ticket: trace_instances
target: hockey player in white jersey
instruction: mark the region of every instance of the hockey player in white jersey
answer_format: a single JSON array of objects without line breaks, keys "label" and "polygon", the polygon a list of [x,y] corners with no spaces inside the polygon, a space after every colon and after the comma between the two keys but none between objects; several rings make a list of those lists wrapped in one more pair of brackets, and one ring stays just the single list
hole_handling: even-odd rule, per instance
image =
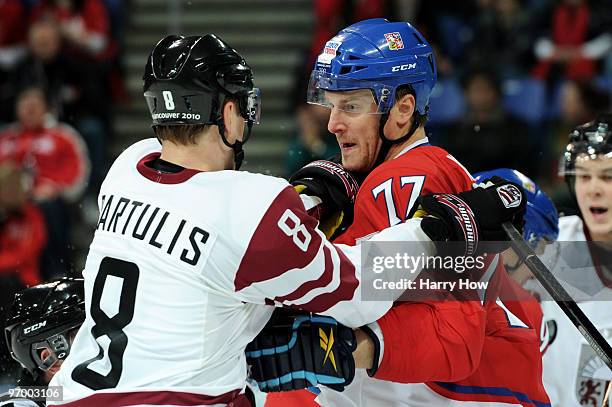
[{"label": "hockey player in white jersey", "polygon": [[11,355],[23,368],[17,387],[0,396],[0,407],[44,407],[47,396],[59,398],[59,389],[47,388],[48,383],[57,372],[70,351],[72,341],[85,316],[85,305],[83,279],[66,277],[28,288],[16,294],[4,328],[4,337]]},{"label": "hockey player in white jersey", "polygon": [[[550,245],[545,254],[549,257],[554,250],[554,259],[547,258],[548,264],[554,264],[553,271],[559,277],[563,270],[561,263],[567,263],[576,278],[561,278],[562,283],[571,283],[567,290],[575,296],[579,306],[608,341],[612,344],[612,271],[610,262],[612,246],[612,114],[600,116],[597,120],[578,127],[570,134],[570,140],[563,158],[564,162],[563,172],[570,188],[577,201],[581,216],[564,216],[559,219],[559,246]],[[595,353],[555,302],[549,299],[542,302],[545,324],[554,321],[557,327],[556,332],[548,331],[548,336],[542,338],[547,349],[543,357],[543,382],[553,405],[566,407],[583,406],[602,406],[606,390],[612,380],[612,372]]]},{"label": "hockey player in white jersey", "polygon": [[[237,171],[244,156],[242,148],[259,116],[259,90],[253,87],[251,69],[240,55],[214,34],[190,37],[168,36],[158,43],[149,56],[144,75],[144,94],[152,116],[155,137],[133,144],[116,159],[102,185],[98,200],[100,217],[83,272],[86,297],[86,319],[73,344],[72,352],[50,384],[63,386],[64,400],[49,405],[76,406],[163,405],[167,406],[216,405],[249,406],[245,390],[246,371],[245,348],[267,322],[274,306],[293,307],[334,317],[347,326],[356,327],[374,321],[388,310],[392,302],[360,302],[360,249],[331,244],[317,228],[318,219],[310,216],[294,188],[283,179]],[[475,221],[462,219],[445,206],[436,218],[413,219],[383,231],[371,239],[421,242],[418,253],[431,253],[435,248],[430,238],[461,240],[464,228],[475,228],[481,238],[498,231],[481,230]],[[505,208],[494,188],[470,191],[454,198],[478,219],[483,206],[494,207],[499,223],[522,212],[522,208]],[[339,165],[328,172],[350,200],[357,194],[350,177]],[[320,384],[343,383],[342,371],[338,377],[321,377]],[[345,346],[340,337],[328,345],[330,353]]]}]

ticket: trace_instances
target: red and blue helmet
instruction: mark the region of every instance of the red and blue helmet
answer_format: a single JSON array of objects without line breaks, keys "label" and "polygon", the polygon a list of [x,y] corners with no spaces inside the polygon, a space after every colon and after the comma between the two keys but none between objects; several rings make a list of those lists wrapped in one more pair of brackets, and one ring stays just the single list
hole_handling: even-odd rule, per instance
[{"label": "red and blue helmet", "polygon": [[379,108],[373,113],[387,113],[393,105],[397,88],[403,85],[410,85],[414,91],[416,102],[416,109],[422,116],[427,113],[430,94],[436,82],[437,75],[433,49],[425,39],[413,26],[406,22],[390,22],[386,19],[379,18],[361,21],[342,30],[334,37],[326,43],[316,62],[311,76],[308,93],[308,103],[328,106],[325,99],[325,91],[347,91],[361,89],[371,89]]},{"label": "red and blue helmet", "polygon": [[559,230],[558,223],[559,219],[557,211],[553,203],[547,195],[528,177],[516,170],[503,168],[478,173],[474,176],[477,182],[481,182],[494,176],[498,176],[522,186],[525,192],[527,199],[527,206],[524,218],[525,222],[523,238],[533,246],[536,246],[540,240],[545,239],[550,242],[554,241],[558,238]]}]

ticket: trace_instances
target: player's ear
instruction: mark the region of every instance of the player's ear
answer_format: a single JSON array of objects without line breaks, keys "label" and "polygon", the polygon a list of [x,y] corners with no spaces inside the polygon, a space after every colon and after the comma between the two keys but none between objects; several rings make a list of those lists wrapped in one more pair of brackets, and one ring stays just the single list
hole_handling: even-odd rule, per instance
[{"label": "player's ear", "polygon": [[234,143],[237,137],[235,129],[237,120],[240,116],[237,103],[233,100],[229,100],[224,104],[223,109],[223,117],[225,129],[225,137],[229,143]]},{"label": "player's ear", "polygon": [[393,109],[395,112],[396,120],[399,127],[403,127],[408,125],[414,113],[416,106],[416,102],[415,97],[411,94],[405,94],[396,100]]}]

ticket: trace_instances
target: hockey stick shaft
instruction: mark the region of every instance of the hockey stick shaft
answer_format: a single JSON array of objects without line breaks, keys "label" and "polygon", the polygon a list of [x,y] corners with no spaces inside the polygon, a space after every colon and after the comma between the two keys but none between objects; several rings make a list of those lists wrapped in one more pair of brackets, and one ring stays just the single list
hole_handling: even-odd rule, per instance
[{"label": "hockey stick shaft", "polygon": [[567,292],[548,268],[541,261],[516,229],[511,222],[506,222],[501,225],[510,239],[512,248],[520,258],[523,258],[526,265],[563,311],[579,331],[596,353],[612,371],[612,348],[606,340],[595,327],[589,319],[572,299]]}]

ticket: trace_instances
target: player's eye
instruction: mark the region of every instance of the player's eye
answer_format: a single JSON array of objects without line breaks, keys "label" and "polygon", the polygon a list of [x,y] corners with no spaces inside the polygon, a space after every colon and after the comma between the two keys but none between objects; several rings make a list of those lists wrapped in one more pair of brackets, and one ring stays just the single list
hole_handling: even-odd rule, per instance
[{"label": "player's eye", "polygon": [[581,173],[577,173],[579,174],[576,174],[576,178],[579,180],[583,182],[586,182],[590,180],[591,178],[590,174]]},{"label": "player's eye", "polygon": [[349,113],[357,113],[361,112],[362,108],[363,107],[359,104],[355,103],[347,103],[349,104],[345,104],[343,110]]}]

